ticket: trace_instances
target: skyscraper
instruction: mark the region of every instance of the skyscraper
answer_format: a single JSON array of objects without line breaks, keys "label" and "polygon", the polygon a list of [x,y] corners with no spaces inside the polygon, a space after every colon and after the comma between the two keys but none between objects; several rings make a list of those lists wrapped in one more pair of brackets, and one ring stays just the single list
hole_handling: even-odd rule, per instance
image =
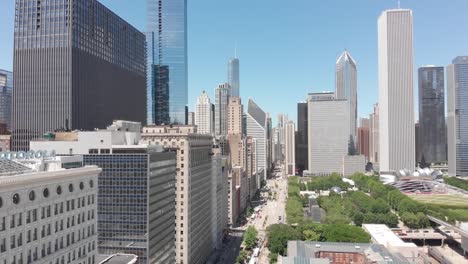
[{"label": "skyscraper", "polygon": [[155,124],[168,123],[177,124],[186,124],[187,120],[185,108],[188,103],[187,50],[187,0],[147,0],[147,66],[148,72],[147,76],[148,104],[153,107],[148,107],[148,124]]},{"label": "skyscraper", "polygon": [[215,90],[215,134],[217,138],[223,137],[227,136],[228,128],[228,106],[229,102],[230,90],[229,84],[225,83],[219,85]]},{"label": "skyscraper", "polygon": [[46,132],[62,129],[76,129],[93,130],[106,125],[116,119],[123,119],[144,122],[146,109],[145,71],[145,36],[96,0],[77,0],[70,4],[66,1],[16,1],[14,44],[14,76],[12,130],[13,134],[13,149],[24,150],[29,148],[29,140]]},{"label": "skyscraper", "polygon": [[242,136],[243,134],[243,106],[240,97],[230,97],[229,99],[228,110],[228,134],[237,134]]},{"label": "skyscraper", "polygon": [[289,120],[285,123],[285,155],[284,153],[285,158],[286,174],[289,175],[296,175],[295,147],[296,145],[295,142],[295,124],[293,121]]},{"label": "skyscraper", "polygon": [[252,174],[256,174],[261,175],[257,179],[257,186],[260,186],[260,180],[266,179],[267,171],[267,138],[266,123],[267,117],[265,112],[250,98],[248,102],[248,107],[246,115],[246,128],[247,136],[252,138],[252,140],[255,140],[255,163],[252,170]]},{"label": "skyscraper", "polygon": [[307,102],[301,102],[297,104],[297,129],[296,152],[296,165],[300,176],[303,171],[308,169],[308,109]]},{"label": "skyscraper", "polygon": [[[213,228],[224,226],[226,228],[227,223],[219,225],[213,217],[218,214],[212,211],[222,210],[227,207],[227,195],[222,196],[224,208],[217,208],[218,203],[214,188],[219,184],[215,184],[214,179],[221,180],[227,184],[226,175],[221,175],[221,169],[212,170],[217,167],[213,163],[217,156],[212,155],[213,140],[211,135],[197,134],[195,126],[148,126],[143,128],[142,138],[144,143],[160,145],[171,151],[176,153],[177,159],[176,190],[176,215],[175,219],[176,229],[176,264],[199,263],[205,263],[213,250],[219,246],[213,235]],[[216,233],[223,233],[223,228]],[[226,217],[218,221],[225,221]],[[224,189],[228,187],[221,184]]]},{"label": "skyscraper", "polygon": [[380,129],[379,124],[379,108],[378,104],[374,104],[373,112],[369,116],[369,161],[375,164],[379,162],[380,155],[378,154],[380,153],[379,148],[379,133]]},{"label": "skyscraper", "polygon": [[231,89],[231,96],[236,97],[240,97],[240,76],[239,63],[239,59],[237,58],[231,58],[228,63],[228,83]]},{"label": "skyscraper", "polygon": [[213,120],[211,108],[211,103],[210,99],[208,95],[204,90],[201,95],[198,97],[196,106],[195,121],[196,126],[197,124],[197,129],[198,133],[203,134],[208,134],[213,135],[214,131]]},{"label": "skyscraper", "polygon": [[336,63],[336,68],[335,73],[336,78],[335,80],[336,90],[335,94],[336,98],[340,100],[345,99],[348,101],[350,118],[350,135],[352,136],[355,146],[357,143],[357,66],[356,62],[352,57],[350,53],[346,49],[338,59]]},{"label": "skyscraper", "polygon": [[308,146],[309,172],[313,175],[328,175],[332,173],[341,173],[343,170],[343,158],[348,154],[349,132],[349,106],[347,100],[334,98],[333,93],[314,93],[308,95]]},{"label": "skyscraper", "polygon": [[447,66],[447,99],[448,121],[448,158],[449,174],[455,176],[468,176],[468,104],[466,103],[468,100],[468,56],[455,57],[452,64]]},{"label": "skyscraper", "polygon": [[13,77],[13,73],[5,70],[0,70],[0,123],[6,124],[7,127],[10,131],[11,127],[11,115],[12,99]]},{"label": "skyscraper", "polygon": [[445,104],[444,87],[444,67],[426,66],[418,69],[419,83],[419,148],[421,152],[416,161],[421,161],[423,155],[426,163],[435,163],[447,161],[446,144]]},{"label": "skyscraper", "polygon": [[407,9],[395,9],[382,12],[378,20],[378,42],[379,76],[380,138],[380,171],[397,171],[403,169],[414,170],[415,166],[415,140],[414,117],[413,72],[413,20],[412,11]]},{"label": "skyscraper", "polygon": [[358,151],[360,155],[364,155],[366,159],[366,161],[369,161],[369,153],[370,147],[369,149],[370,133],[370,120],[367,118],[361,118],[360,120],[360,124],[358,128],[358,139],[357,143],[358,147]]}]

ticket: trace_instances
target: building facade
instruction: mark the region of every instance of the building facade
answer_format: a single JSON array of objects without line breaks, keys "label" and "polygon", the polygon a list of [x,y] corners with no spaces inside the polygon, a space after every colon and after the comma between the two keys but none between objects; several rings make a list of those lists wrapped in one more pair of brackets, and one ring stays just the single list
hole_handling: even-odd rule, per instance
[{"label": "building facade", "polygon": [[232,95],[229,99],[228,108],[228,134],[237,134],[242,135],[243,133],[243,106],[240,97],[232,97]]},{"label": "building facade", "polygon": [[186,124],[191,125],[196,125],[195,122],[196,116],[195,112],[188,112],[188,123]]},{"label": "building facade", "polygon": [[336,89],[335,93],[336,99],[346,99],[349,105],[350,123],[350,132],[355,144],[357,143],[357,104],[358,106],[357,97],[357,66],[356,62],[352,57],[350,53],[346,49],[338,59],[336,63],[335,76],[335,83]]},{"label": "building facade", "polygon": [[419,148],[421,152],[420,156],[417,157],[417,161],[421,161],[423,155],[426,163],[439,163],[447,161],[447,154],[446,150],[447,144],[445,117],[445,94],[444,85],[445,81],[444,76],[444,67],[427,66],[418,68],[419,86],[419,143]]},{"label": "building facade", "polygon": [[[0,235],[0,263],[58,263],[89,264],[96,263],[97,245],[97,177],[100,171],[97,167],[83,167],[74,169],[40,172],[29,172],[25,174],[15,174],[4,177],[0,181],[0,200],[2,205],[0,211],[1,230]],[[1,174],[7,166],[3,163],[10,161],[0,160]]]},{"label": "building facade", "polygon": [[252,174],[257,174],[258,172],[261,176],[258,179],[258,186],[260,186],[260,180],[266,180],[267,174],[267,143],[266,120],[266,114],[253,100],[249,99],[248,105],[248,109],[246,115],[246,126],[247,136],[248,136],[255,140],[255,162],[253,165]]},{"label": "building facade", "polygon": [[452,62],[452,64],[447,66],[447,90],[448,130],[448,159],[449,175],[465,177],[468,176],[468,117],[467,113],[468,109],[468,56],[461,56],[455,58]]},{"label": "building facade", "polygon": [[358,146],[358,151],[360,155],[364,155],[366,159],[366,161],[369,161],[370,157],[369,153],[370,149],[370,144],[369,146],[370,138],[370,119],[366,118],[361,118],[360,120],[360,124],[358,128],[358,142],[357,140]]},{"label": "building facade", "polygon": [[231,96],[236,97],[240,97],[240,76],[239,59],[237,58],[231,58],[228,63],[228,83],[231,89]]},{"label": "building facade", "polygon": [[6,124],[7,129],[11,130],[11,119],[12,115],[11,111],[12,105],[13,73],[8,71],[2,70],[0,68],[0,123]]},{"label": "building facade", "polygon": [[167,263],[175,261],[175,228],[174,224],[175,212],[175,183],[176,165],[175,154],[163,151],[162,147],[139,144],[141,127],[140,123],[121,121],[116,121],[105,130],[56,133],[54,140],[38,141],[31,141],[31,150],[41,150],[54,151],[59,155],[65,155],[76,154],[83,155],[84,165],[96,165],[103,169],[98,178],[99,187],[97,203],[98,207],[98,250],[100,254],[110,255],[120,253],[134,254],[138,256],[138,263]]},{"label": "building facade", "polygon": [[76,0],[71,5],[67,2],[43,1],[17,1],[15,18],[14,41],[14,80],[12,116],[13,150],[27,150],[31,139],[40,136],[44,133],[62,129],[73,129],[91,130],[105,126],[115,119],[124,119],[145,122],[146,100],[145,80],[146,76],[145,59],[145,35],[133,27],[96,0]]},{"label": "building facade", "polygon": [[212,105],[209,97],[205,91],[203,91],[201,95],[198,97],[196,107],[196,111],[195,124],[197,125],[197,129],[198,133],[202,134],[206,134],[213,135],[214,133],[214,129],[213,118],[211,109],[211,105]]},{"label": "building facade", "polygon": [[148,124],[186,124],[187,120],[186,107],[188,103],[187,34],[187,0],[147,0],[147,67],[148,71],[147,78],[148,105],[153,107],[148,107]]},{"label": "building facade", "polygon": [[414,170],[415,166],[414,96],[413,87],[413,18],[412,11],[407,9],[396,9],[383,11],[378,20],[379,88],[379,126],[380,130],[379,139],[379,150],[380,154],[379,161],[380,170],[385,172],[396,171],[403,169]]},{"label": "building facade", "polygon": [[177,158],[176,191],[176,215],[175,219],[176,227],[176,264],[192,264],[205,263],[216,247],[216,241],[213,241],[212,230],[218,224],[213,222],[213,217],[209,217],[217,201],[213,200],[212,181],[213,173],[212,169],[213,143],[211,135],[198,134],[195,126],[148,126],[143,128],[142,139],[144,144],[159,145],[176,153]]},{"label": "building facade", "polygon": [[228,129],[228,108],[230,93],[230,89],[229,84],[225,83],[219,85],[215,90],[215,134],[217,138],[224,137],[227,135]]},{"label": "building facade", "polygon": [[349,110],[347,100],[339,100],[333,98],[333,93],[317,93],[315,94],[309,94],[308,103],[308,133],[309,159],[308,170],[311,175],[328,175],[332,173],[341,173],[342,169],[343,157],[348,154],[349,128]]},{"label": "building facade", "polygon": [[296,146],[295,141],[295,124],[292,120],[288,120],[285,125],[285,129],[284,127],[285,133],[285,150],[284,154],[285,158],[286,174],[289,175],[296,175],[296,171],[295,150]]},{"label": "building facade", "polygon": [[304,170],[308,170],[308,113],[307,102],[301,102],[297,104],[297,128],[296,151],[296,166],[298,170],[300,176]]},{"label": "building facade", "polygon": [[379,130],[380,132],[379,125],[379,108],[378,104],[374,104],[373,111],[374,112],[369,115],[369,161],[375,164],[379,162]]}]

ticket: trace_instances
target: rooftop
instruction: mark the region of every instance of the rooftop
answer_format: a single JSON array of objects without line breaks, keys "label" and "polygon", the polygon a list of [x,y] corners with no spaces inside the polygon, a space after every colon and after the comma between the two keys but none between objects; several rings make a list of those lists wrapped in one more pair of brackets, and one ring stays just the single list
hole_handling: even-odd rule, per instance
[{"label": "rooftop", "polygon": [[136,255],[130,254],[116,254],[112,255],[98,255],[97,258],[97,263],[100,264],[131,264],[136,263],[138,258]]},{"label": "rooftop", "polygon": [[15,161],[4,159],[0,159],[0,176],[16,175],[26,173],[31,171],[32,170],[28,167],[22,164]]},{"label": "rooftop", "polygon": [[362,226],[364,230],[366,230],[371,236],[373,240],[377,243],[381,245],[395,247],[412,247],[416,248],[417,246],[413,243],[407,243],[402,240],[389,228],[385,225],[381,224],[363,224]]}]

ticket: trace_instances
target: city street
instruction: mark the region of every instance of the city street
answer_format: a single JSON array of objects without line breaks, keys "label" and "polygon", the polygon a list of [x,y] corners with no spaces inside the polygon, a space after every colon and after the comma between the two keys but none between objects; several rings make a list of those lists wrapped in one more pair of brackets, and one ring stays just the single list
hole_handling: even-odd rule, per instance
[{"label": "city street", "polygon": [[[283,170],[272,172],[272,178],[268,179],[264,191],[261,192],[260,199],[256,201],[252,201],[252,207],[257,208],[256,217],[255,219],[251,219],[251,215],[247,216],[248,220],[246,225],[231,229],[227,238],[219,255],[218,262],[220,264],[233,264],[240,251],[240,247],[242,242],[242,237],[245,230],[249,225],[254,225],[258,232],[259,241],[265,241],[266,235],[266,228],[270,225],[285,222],[285,205],[287,194],[287,180],[283,175]],[[262,247],[258,257],[254,263],[268,264],[268,250],[266,247]],[[269,200],[269,193],[272,194]]]}]

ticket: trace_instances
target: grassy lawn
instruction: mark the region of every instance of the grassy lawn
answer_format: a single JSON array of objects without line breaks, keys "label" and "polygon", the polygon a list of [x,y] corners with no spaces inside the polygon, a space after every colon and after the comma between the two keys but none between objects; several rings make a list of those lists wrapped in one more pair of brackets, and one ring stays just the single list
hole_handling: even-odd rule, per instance
[{"label": "grassy lawn", "polygon": [[468,198],[466,198],[460,195],[453,195],[447,194],[449,195],[409,195],[411,198],[422,203],[429,204],[454,206],[467,206],[468,204]]}]

